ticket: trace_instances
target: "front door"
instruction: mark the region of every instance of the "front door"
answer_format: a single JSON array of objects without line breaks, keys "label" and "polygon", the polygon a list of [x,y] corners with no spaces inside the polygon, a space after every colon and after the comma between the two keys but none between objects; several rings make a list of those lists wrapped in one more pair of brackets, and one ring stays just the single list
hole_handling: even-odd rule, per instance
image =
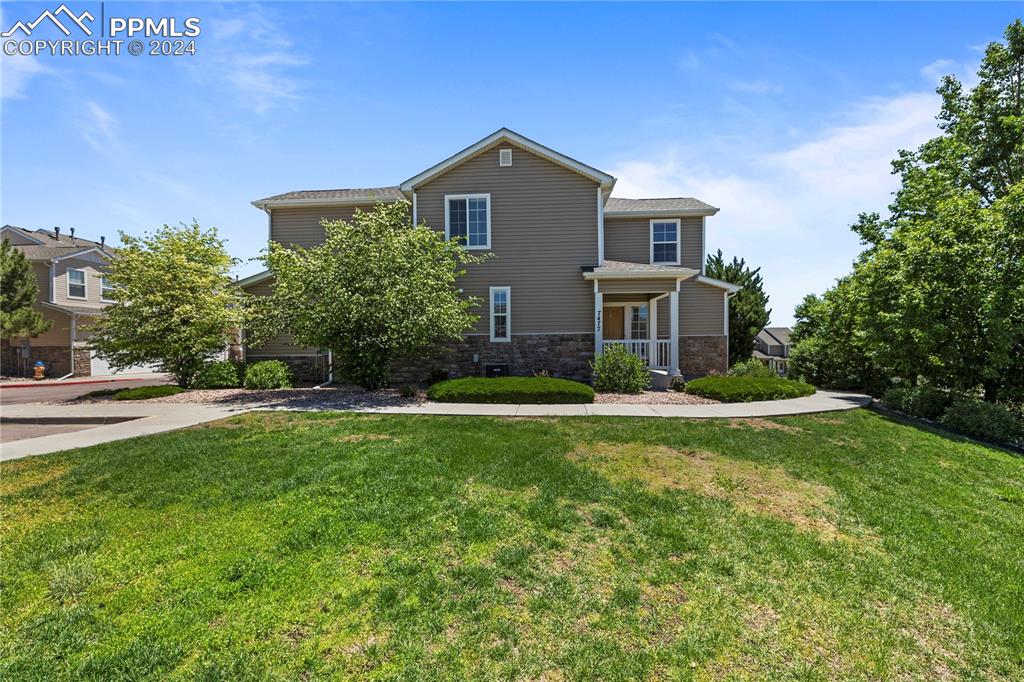
[{"label": "front door", "polygon": [[624,308],[621,306],[608,306],[603,308],[604,325],[603,338],[611,340],[620,340],[625,338],[624,333],[625,329],[624,322]]}]

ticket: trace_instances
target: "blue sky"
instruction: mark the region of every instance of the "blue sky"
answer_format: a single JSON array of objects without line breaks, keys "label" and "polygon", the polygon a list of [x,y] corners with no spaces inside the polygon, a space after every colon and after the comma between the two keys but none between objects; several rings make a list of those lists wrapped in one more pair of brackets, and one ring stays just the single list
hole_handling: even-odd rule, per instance
[{"label": "blue sky", "polygon": [[[164,223],[196,219],[221,231],[244,276],[261,268],[251,260],[266,244],[266,219],[249,201],[287,190],[396,184],[504,125],[618,177],[617,196],[696,196],[723,209],[707,223],[709,246],[762,267],[776,325],[791,323],[793,306],[808,292],[821,292],[846,271],[860,247],[848,227],[859,211],[884,210],[895,183],[888,166],[898,149],[915,146],[934,134],[938,103],[933,88],[943,72],[970,79],[985,47],[1021,12],[1018,4],[561,4],[105,3],[106,16],[198,16],[202,27],[195,56],[3,57],[0,221],[27,227],[75,226],[81,236],[114,238],[119,229],[135,235]],[[57,5],[4,2],[3,29]],[[72,10],[99,13],[99,2],[68,2]]]}]

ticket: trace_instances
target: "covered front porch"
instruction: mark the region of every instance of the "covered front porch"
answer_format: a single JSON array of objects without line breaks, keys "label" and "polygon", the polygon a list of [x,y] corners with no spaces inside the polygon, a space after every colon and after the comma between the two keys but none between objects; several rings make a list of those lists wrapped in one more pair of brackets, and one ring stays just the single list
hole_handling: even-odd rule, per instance
[{"label": "covered front porch", "polygon": [[611,345],[621,344],[632,354],[640,358],[653,369],[664,370],[671,376],[680,375],[679,326],[679,282],[699,275],[699,271],[681,267],[606,261],[603,265],[584,270],[583,277],[593,282],[594,302],[595,356],[600,354]]}]

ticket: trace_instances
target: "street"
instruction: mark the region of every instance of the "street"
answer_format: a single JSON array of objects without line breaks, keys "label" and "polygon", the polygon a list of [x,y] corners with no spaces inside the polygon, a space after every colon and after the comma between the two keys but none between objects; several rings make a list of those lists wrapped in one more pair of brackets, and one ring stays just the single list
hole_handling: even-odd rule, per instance
[{"label": "street", "polygon": [[146,374],[114,379],[107,381],[72,382],[64,383],[42,383],[38,386],[5,388],[0,383],[0,406],[8,405],[66,400],[70,400],[95,390],[122,388],[129,388],[167,383],[167,379],[163,375],[151,374]]}]

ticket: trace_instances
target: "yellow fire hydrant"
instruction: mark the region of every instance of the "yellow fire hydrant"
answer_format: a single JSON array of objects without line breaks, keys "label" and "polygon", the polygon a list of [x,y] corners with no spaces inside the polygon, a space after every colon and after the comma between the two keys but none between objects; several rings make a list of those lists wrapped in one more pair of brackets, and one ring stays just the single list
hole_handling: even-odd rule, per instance
[{"label": "yellow fire hydrant", "polygon": [[41,380],[45,378],[45,371],[46,369],[45,364],[40,361],[36,361],[34,368],[34,374],[33,378],[36,380]]}]

